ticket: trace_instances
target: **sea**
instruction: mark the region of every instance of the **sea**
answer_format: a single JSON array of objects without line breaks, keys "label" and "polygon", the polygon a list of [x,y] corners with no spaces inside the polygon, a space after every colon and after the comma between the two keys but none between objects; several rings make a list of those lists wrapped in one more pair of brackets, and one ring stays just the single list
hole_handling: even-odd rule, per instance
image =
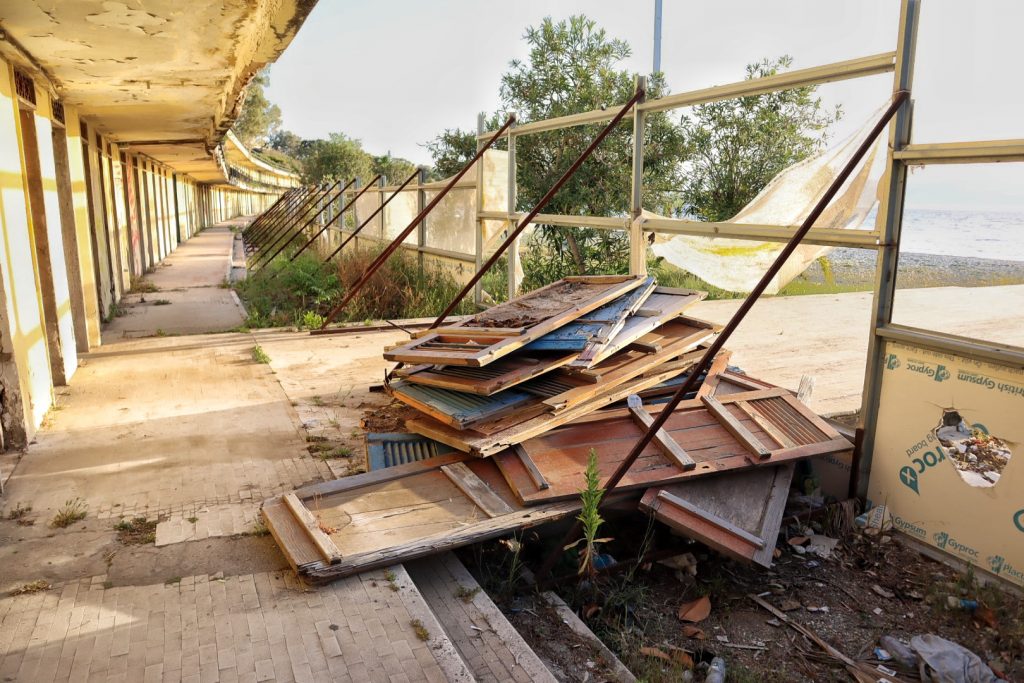
[{"label": "sea", "polygon": [[[992,211],[929,209],[915,209],[907,208],[904,213],[901,241],[901,252],[912,253],[980,258],[1024,262],[1024,211]],[[866,225],[873,225],[874,219],[873,215],[866,220]]]}]

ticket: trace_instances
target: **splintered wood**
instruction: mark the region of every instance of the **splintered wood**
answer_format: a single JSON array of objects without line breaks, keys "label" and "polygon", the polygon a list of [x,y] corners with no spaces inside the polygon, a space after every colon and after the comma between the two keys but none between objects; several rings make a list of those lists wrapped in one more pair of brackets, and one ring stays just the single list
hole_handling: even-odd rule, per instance
[{"label": "splintered wood", "polygon": [[[419,333],[411,341],[386,351],[384,358],[401,363],[385,382],[385,390],[415,416],[404,422],[409,433],[367,434],[370,472],[308,487],[264,503],[263,518],[292,566],[311,581],[323,581],[503,535],[531,526],[576,515],[587,459],[594,452],[602,478],[612,474],[663,409],[657,398],[675,392],[720,329],[684,315],[687,308],[704,297],[704,293],[658,287],[653,278],[632,276],[569,277],[455,324]],[[729,351],[720,351],[701,378],[697,390],[678,405],[609,496],[735,558],[769,564],[795,460],[850,451],[851,445],[789,392],[728,368]]]}]

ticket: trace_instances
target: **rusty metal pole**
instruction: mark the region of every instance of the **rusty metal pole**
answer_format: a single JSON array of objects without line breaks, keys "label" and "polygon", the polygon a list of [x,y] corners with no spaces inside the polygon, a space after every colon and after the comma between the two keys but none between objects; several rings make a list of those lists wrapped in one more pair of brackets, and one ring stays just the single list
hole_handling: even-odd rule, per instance
[{"label": "rusty metal pole", "polygon": [[[304,209],[297,214],[290,220],[286,222],[273,238],[269,240],[267,245],[261,249],[259,253],[254,260],[254,264],[265,260],[265,255],[278,246],[296,224],[306,219],[315,209],[322,199],[332,194],[337,187],[342,183],[339,179],[325,191],[317,194],[308,201]],[[345,185],[345,189],[350,186],[354,180]]]},{"label": "rusty metal pole", "polygon": [[336,316],[344,308],[394,252],[425,217],[443,198],[466,173],[471,166],[481,158],[486,150],[490,148],[515,121],[515,116],[511,115],[505,123],[476,153],[466,164],[430,202],[367,268],[361,277],[348,291],[342,301],[331,309],[320,329],[310,333],[323,332]]},{"label": "rusty metal pole", "polygon": [[264,224],[269,215],[274,215],[281,204],[287,200],[289,196],[298,188],[292,188],[285,192],[269,207],[265,210],[252,222],[242,231],[243,240],[248,235],[253,234],[253,231],[259,229],[260,226]]},{"label": "rusty metal pole", "polygon": [[300,189],[278,213],[272,217],[255,233],[248,240],[252,247],[249,251],[254,251],[265,238],[277,229],[281,223],[281,221],[294,212],[315,191],[315,187],[305,187]]},{"label": "rusty metal pole", "polygon": [[[686,394],[694,389],[700,376],[710,365],[713,359],[775,277],[865,155],[877,137],[909,97],[909,91],[900,91],[894,95],[893,101],[816,204],[805,220],[699,360],[690,370],[688,376],[664,406],[651,424],[603,486],[606,496],[614,490],[636,460],[670,416]],[[580,530],[580,524],[577,520],[569,530],[563,542],[551,551],[537,574],[538,583],[547,578],[555,564],[560,550],[577,536]]]},{"label": "rusty metal pole", "polygon": [[253,236],[247,252],[251,254],[256,252],[265,247],[268,241],[278,234],[280,229],[295,217],[305,211],[311,198],[321,191],[321,186],[315,186],[306,189],[286,208],[258,234]]},{"label": "rusty metal pole", "polygon": [[[333,196],[329,194],[322,196],[318,203],[322,203],[322,206],[305,221],[305,223],[286,240],[267,258],[257,260],[262,260],[262,266],[270,262],[276,257],[285,249],[312,224],[321,216],[325,213],[335,199],[343,195],[346,190],[356,181],[353,179],[342,188],[338,193]],[[325,227],[320,232],[327,229]]]},{"label": "rusty metal pole", "polygon": [[370,216],[355,228],[351,234],[347,236],[335,250],[325,258],[323,262],[326,263],[339,254],[346,244],[351,240],[383,210],[391,200],[395,197],[413,180],[422,172],[418,169],[407,179],[385,200],[382,203]]},{"label": "rusty metal pole", "polygon": [[336,216],[310,239],[294,254],[289,258],[289,262],[293,261],[307,248],[314,243],[314,241],[330,227],[337,218],[343,218],[344,214],[372,185],[381,176],[379,174],[365,186],[357,192],[353,199],[343,205]]},{"label": "rusty metal pole", "polygon": [[533,208],[519,223],[515,229],[484,264],[432,324],[430,330],[438,327],[516,239],[531,221],[573,175],[605,138],[625,116],[638,100],[644,96],[644,90],[638,87],[634,95],[577,158]]}]

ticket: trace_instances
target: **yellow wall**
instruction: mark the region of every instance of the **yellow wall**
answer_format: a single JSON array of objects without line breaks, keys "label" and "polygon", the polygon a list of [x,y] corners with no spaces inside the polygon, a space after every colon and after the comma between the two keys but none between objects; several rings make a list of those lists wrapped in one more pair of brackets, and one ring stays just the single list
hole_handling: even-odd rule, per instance
[{"label": "yellow wall", "polygon": [[0,248],[0,275],[6,296],[5,309],[2,313],[5,320],[4,348],[11,353],[16,364],[26,438],[30,438],[41,422],[52,401],[52,381],[43,325],[42,304],[36,280],[34,242],[31,233],[27,188],[24,176],[18,104],[14,96],[13,72],[7,63],[0,59],[0,216],[4,235]]}]

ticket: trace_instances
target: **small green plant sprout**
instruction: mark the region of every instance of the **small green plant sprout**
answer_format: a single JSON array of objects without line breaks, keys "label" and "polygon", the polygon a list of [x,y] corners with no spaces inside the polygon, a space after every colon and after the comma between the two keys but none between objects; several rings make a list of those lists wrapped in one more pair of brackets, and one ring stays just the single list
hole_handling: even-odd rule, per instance
[{"label": "small green plant sprout", "polygon": [[482,589],[478,586],[471,588],[465,586],[459,585],[454,594],[459,599],[468,604],[472,602],[475,597]]},{"label": "small green plant sprout", "polygon": [[83,499],[77,497],[66,501],[58,511],[51,521],[50,526],[54,528],[65,528],[77,522],[82,520],[86,517],[88,505]]},{"label": "small green plant sprout", "polygon": [[251,353],[252,360],[257,363],[268,364],[272,361],[261,346],[257,344],[252,348]]},{"label": "small green plant sprout", "polygon": [[585,486],[580,492],[582,509],[577,518],[583,527],[584,537],[564,547],[565,551],[582,544],[583,548],[580,558],[578,573],[582,578],[593,578],[596,574],[595,560],[598,554],[598,545],[613,540],[609,538],[598,538],[598,532],[604,521],[600,515],[598,508],[605,490],[600,486],[600,475],[596,451],[591,449],[585,474]]}]

